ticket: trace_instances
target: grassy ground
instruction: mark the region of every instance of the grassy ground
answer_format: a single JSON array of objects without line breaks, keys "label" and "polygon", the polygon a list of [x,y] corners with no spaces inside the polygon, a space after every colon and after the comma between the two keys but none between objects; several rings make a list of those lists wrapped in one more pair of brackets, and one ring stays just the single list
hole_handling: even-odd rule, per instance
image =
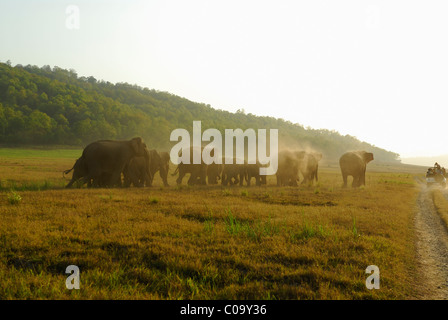
[{"label": "grassy ground", "polygon": [[[171,175],[169,188],[159,187],[161,181],[156,175],[154,188],[106,189],[62,189],[67,182],[62,177],[62,171],[71,167],[81,152],[76,150],[56,151],[16,150],[16,154],[0,149],[0,175],[2,186],[0,193],[0,299],[404,299],[412,296],[411,271],[414,265],[413,228],[412,219],[418,190],[411,174],[377,170],[367,173],[367,187],[354,190],[341,188],[342,181],[339,171],[332,167],[321,167],[319,184],[311,187],[277,187],[272,176],[265,187],[177,187]],[[364,271],[368,265],[376,265],[380,268],[381,286],[380,290],[368,290],[364,284],[368,275]],[[67,265],[76,265],[80,268],[81,290],[68,290],[65,286]]]},{"label": "grassy ground", "polygon": [[446,196],[446,191],[442,191],[439,189],[435,189],[431,191],[435,207],[445,225],[445,226],[448,230],[448,200],[445,195],[441,192],[444,192]]}]

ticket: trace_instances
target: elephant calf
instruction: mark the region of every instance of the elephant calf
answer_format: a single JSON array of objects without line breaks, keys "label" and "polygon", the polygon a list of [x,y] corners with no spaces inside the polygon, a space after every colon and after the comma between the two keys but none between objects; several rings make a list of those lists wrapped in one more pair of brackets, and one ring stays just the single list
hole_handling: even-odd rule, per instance
[{"label": "elephant calf", "polygon": [[300,167],[300,171],[303,175],[303,179],[302,184],[308,183],[313,184],[314,180],[318,181],[318,165],[319,161],[323,158],[321,153],[314,152],[310,153],[307,152],[303,158],[302,163]]},{"label": "elephant calf", "polygon": [[224,164],[223,170],[222,173],[222,179],[221,183],[225,186],[230,185],[234,185],[238,184],[242,187],[245,179],[247,182],[247,177],[246,164],[237,164],[235,159],[233,159],[233,163],[229,164]]},{"label": "elephant calf", "polygon": [[276,174],[278,186],[296,186],[298,185],[297,181],[299,180],[299,168],[304,157],[306,153],[303,151],[298,151],[294,152],[285,150],[278,153],[278,169]]},{"label": "elephant calf", "polygon": [[150,166],[149,164],[150,170],[150,178],[149,185],[146,186],[151,186],[155,175],[158,171],[160,176],[165,187],[169,187],[168,180],[167,182],[167,177],[169,170],[170,156],[168,152],[160,152],[160,153],[156,150],[150,150]]},{"label": "elephant calf", "polygon": [[[179,163],[175,171],[171,176],[175,176],[178,172],[180,174],[176,180],[177,185],[181,185],[182,181],[186,174],[191,174],[188,181],[188,185],[207,185],[206,179],[207,173],[207,164],[205,164],[201,157],[203,148],[199,149],[198,148],[190,147],[190,158],[189,163],[182,163],[184,162]],[[198,155],[201,159],[201,163],[197,164],[194,164],[193,159],[193,154]]]},{"label": "elephant calf", "polygon": [[207,180],[209,185],[214,185],[218,184],[218,180],[220,180],[223,169],[224,164],[219,164],[213,163],[207,166]]},{"label": "elephant calf", "polygon": [[143,157],[133,157],[125,167],[123,171],[124,181],[124,187],[128,187],[132,184],[136,187],[150,186],[151,182],[151,174],[149,170],[149,165],[147,161],[147,158]]},{"label": "elephant calf", "polygon": [[256,164],[247,164],[246,167],[247,181],[247,185],[250,186],[252,178],[254,178],[256,186],[259,186],[263,184],[266,184],[266,175],[260,175],[260,168],[262,167],[260,163],[257,162]]}]

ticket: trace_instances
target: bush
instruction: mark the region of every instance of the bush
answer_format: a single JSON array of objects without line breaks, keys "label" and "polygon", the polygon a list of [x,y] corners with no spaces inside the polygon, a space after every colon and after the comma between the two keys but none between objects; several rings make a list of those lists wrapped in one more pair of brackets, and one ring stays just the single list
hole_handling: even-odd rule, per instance
[{"label": "bush", "polygon": [[8,197],[8,202],[12,205],[16,205],[20,203],[22,199],[22,197],[20,195],[13,191],[12,191],[8,194],[7,199]]}]

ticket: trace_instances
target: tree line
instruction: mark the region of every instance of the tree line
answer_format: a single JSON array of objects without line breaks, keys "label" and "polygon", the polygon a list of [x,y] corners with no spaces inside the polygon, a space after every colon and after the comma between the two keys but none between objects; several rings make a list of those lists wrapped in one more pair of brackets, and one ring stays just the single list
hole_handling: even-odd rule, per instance
[{"label": "tree line", "polygon": [[171,131],[177,128],[191,129],[194,120],[202,120],[202,129],[215,128],[223,132],[227,128],[278,129],[280,146],[294,146],[300,148],[312,148],[323,153],[327,159],[336,159],[347,150],[367,150],[375,154],[375,159],[386,162],[393,162],[398,160],[399,155],[361,141],[354,137],[323,129],[316,130],[278,118],[246,114],[242,109],[235,113],[215,109],[207,104],[193,102],[173,94],[126,83],[112,83],[90,77],[79,76],[74,69],[67,70],[58,67],[26,65],[12,66],[8,63],[0,63],[0,143],[4,144],[84,146],[93,141],[103,139],[127,139],[140,135],[151,147],[168,150],[173,145],[169,140]]}]

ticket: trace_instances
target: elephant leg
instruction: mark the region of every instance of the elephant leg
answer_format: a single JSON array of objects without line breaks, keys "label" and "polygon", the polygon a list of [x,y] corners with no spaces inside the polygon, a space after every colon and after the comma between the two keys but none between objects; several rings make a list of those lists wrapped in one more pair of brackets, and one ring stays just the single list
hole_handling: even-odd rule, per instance
[{"label": "elephant leg", "polygon": [[347,174],[343,172],[342,174],[343,180],[343,187],[346,188],[347,186]]},{"label": "elephant leg", "polygon": [[291,185],[294,186],[298,186],[297,180],[298,181],[297,177],[294,176],[291,180]]},{"label": "elephant leg", "polygon": [[81,186],[87,183],[87,187],[90,188],[95,187],[98,182],[98,178],[96,179],[93,177],[89,175],[84,177],[81,182]]},{"label": "elephant leg", "polygon": [[138,177],[134,175],[133,175],[131,179],[131,182],[134,187],[139,187],[140,185],[140,181]]},{"label": "elephant leg", "polygon": [[125,179],[123,185],[123,187],[128,188],[129,188],[131,184],[131,180],[129,179]]},{"label": "elephant leg", "polygon": [[[168,166],[165,170],[165,168],[162,170],[163,169],[159,169],[159,174],[162,180],[165,187],[169,187],[169,185],[167,179],[169,168]],[[151,186],[153,181],[154,175],[154,174],[153,173],[151,180]]]},{"label": "elephant leg", "polygon": [[68,184],[67,184],[65,188],[68,188],[72,187],[73,183],[77,180],[72,178]]},{"label": "elephant leg", "polygon": [[198,178],[196,174],[192,173],[191,172],[190,177],[187,183],[189,185],[193,185],[197,183]]},{"label": "elephant leg", "polygon": [[121,174],[121,169],[120,171],[112,173],[109,180],[109,183],[108,183],[110,187],[116,187],[114,186],[121,187],[122,187]]},{"label": "elephant leg", "polygon": [[179,176],[176,180],[177,185],[181,185],[183,179],[186,173],[182,170],[183,171],[179,170]]},{"label": "elephant leg", "polygon": [[140,180],[138,180],[136,186],[135,184],[133,185],[139,188],[145,187],[144,186],[144,182]]},{"label": "elephant leg", "polygon": [[309,173],[308,172],[305,176],[303,181],[301,182],[304,184],[308,184],[310,187],[313,183],[313,179],[311,178],[311,174]]},{"label": "elephant leg", "polygon": [[305,176],[301,183],[301,184],[305,184],[308,180],[306,176]]},{"label": "elephant leg", "polygon": [[[153,182],[155,172],[153,173],[148,177],[147,184],[148,187],[151,187]],[[160,172],[159,173],[160,175]],[[162,179],[163,181],[163,178]]]},{"label": "elephant leg", "polygon": [[355,188],[359,187],[359,182],[360,178],[357,174],[356,176],[353,176],[353,178],[352,187]]},{"label": "elephant leg", "polygon": [[365,172],[366,171],[362,172],[360,179],[360,185],[364,185],[365,187]]},{"label": "elephant leg", "polygon": [[289,183],[288,179],[283,175],[281,176],[280,177],[280,186],[287,186]]},{"label": "elephant leg", "polygon": [[199,177],[198,178],[198,183],[202,185],[207,185],[206,173],[203,171],[201,171],[201,173]]}]

